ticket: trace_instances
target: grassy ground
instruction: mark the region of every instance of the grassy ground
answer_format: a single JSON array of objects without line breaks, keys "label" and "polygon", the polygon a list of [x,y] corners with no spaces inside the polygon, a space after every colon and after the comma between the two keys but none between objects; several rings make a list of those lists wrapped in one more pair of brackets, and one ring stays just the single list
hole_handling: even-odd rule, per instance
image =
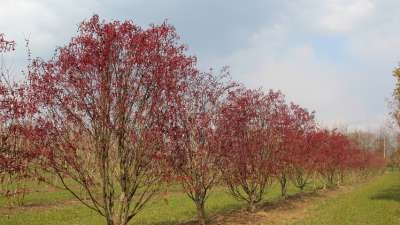
[{"label": "grassy ground", "polygon": [[343,194],[331,199],[327,199],[316,205],[310,210],[308,218],[303,221],[296,223],[296,225],[395,225],[400,224],[400,172],[387,172],[385,175],[375,178],[364,184],[358,185],[355,189],[348,193]]},{"label": "grassy ground", "polygon": [[[400,172],[390,172],[382,176],[374,178],[370,181],[363,184],[358,184],[349,192],[330,198],[325,198],[313,204],[304,212],[305,216],[297,217],[306,219],[295,224],[298,225],[323,225],[370,224],[380,225],[391,224],[400,224]],[[99,225],[104,224],[104,219],[75,201],[67,192],[36,184],[31,182],[30,187],[33,191],[26,198],[27,206],[9,210],[4,207],[5,200],[0,198],[0,225]],[[169,192],[150,203],[145,209],[131,224],[151,225],[170,225],[193,219],[195,215],[195,209],[192,202],[176,187],[172,187]],[[244,207],[244,203],[235,200],[221,187],[214,190],[207,203],[207,211],[209,216]],[[266,194],[265,199],[270,202],[278,202],[280,193],[278,185],[274,185]],[[294,187],[290,185],[289,192],[290,196],[299,193]],[[278,217],[286,217],[278,213]]]},{"label": "grassy ground", "polygon": [[[29,186],[32,192],[26,196],[26,207],[13,208],[10,210],[5,207],[5,199],[0,198],[0,225],[95,225],[104,224],[104,219],[92,211],[79,204],[68,192],[41,185],[32,182]],[[189,220],[195,218],[196,214],[195,208],[190,199],[175,186],[169,189],[169,192],[151,202],[130,224],[151,225],[170,225]],[[208,214],[212,215],[243,207],[244,203],[238,201],[230,196],[223,187],[218,187],[213,191],[208,200],[206,205]],[[270,201],[279,199],[280,191],[278,185],[274,185],[269,192],[268,190],[264,198]],[[293,186],[289,186],[289,194],[293,195],[298,192]]]}]

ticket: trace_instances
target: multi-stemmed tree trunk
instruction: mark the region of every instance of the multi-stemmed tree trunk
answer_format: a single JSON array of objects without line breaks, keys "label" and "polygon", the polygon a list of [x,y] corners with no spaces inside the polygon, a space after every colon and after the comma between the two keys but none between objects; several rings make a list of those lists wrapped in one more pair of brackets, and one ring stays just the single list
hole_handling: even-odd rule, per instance
[{"label": "multi-stemmed tree trunk", "polygon": [[244,180],[241,183],[231,182],[237,179],[232,179],[228,177],[225,177],[225,181],[227,184],[230,192],[232,196],[239,200],[245,201],[247,204],[247,210],[250,212],[254,212],[256,209],[256,204],[262,201],[264,193],[271,184],[271,175],[263,175],[264,178],[256,179],[252,180],[248,179]]},{"label": "multi-stemmed tree trunk", "polygon": [[197,197],[199,198],[194,198],[194,199],[196,206],[198,221],[199,224],[204,225],[206,224],[206,218],[207,220],[205,209],[206,194],[199,193],[201,194]]},{"label": "multi-stemmed tree trunk", "polygon": [[336,186],[335,177],[336,173],[335,169],[327,169],[327,170],[321,173],[321,174],[323,177],[325,181],[325,187],[331,188]]},{"label": "multi-stemmed tree trunk", "polygon": [[33,61],[29,71],[30,101],[37,110],[32,116],[35,125],[30,136],[43,157],[41,162],[45,171],[56,175],[64,187],[86,206],[104,216],[108,225],[125,225],[143,209],[145,205],[158,191],[167,173],[165,165],[166,145],[170,144],[169,127],[175,119],[175,113],[181,104],[180,100],[187,86],[187,77],[195,76],[194,59],[184,55],[185,47],[179,44],[173,27],[169,25],[152,26],[145,30],[128,21],[115,21],[109,22],[101,21],[96,15],[80,25],[78,35],[66,46],[57,50],[55,57],[47,62],[39,59]]},{"label": "multi-stemmed tree trunk", "polygon": [[293,183],[296,187],[300,189],[301,193],[302,192],[304,191],[304,189],[309,182],[309,178],[310,176],[309,172],[301,168],[296,168],[298,169],[295,169],[291,177],[291,179]]},{"label": "multi-stemmed tree trunk", "polygon": [[279,185],[280,183],[281,196],[284,198],[286,198],[288,194],[287,191],[288,179],[288,175],[286,173],[282,172],[282,173],[278,175]]}]

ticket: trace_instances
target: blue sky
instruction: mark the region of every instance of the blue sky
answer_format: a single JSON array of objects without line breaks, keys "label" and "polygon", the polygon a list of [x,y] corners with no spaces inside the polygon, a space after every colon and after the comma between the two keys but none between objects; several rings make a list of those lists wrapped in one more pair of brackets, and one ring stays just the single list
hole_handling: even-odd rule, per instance
[{"label": "blue sky", "polygon": [[218,69],[226,65],[230,67],[233,78],[252,88],[262,87],[282,90],[288,98],[312,110],[316,110],[318,119],[324,125],[346,124],[355,128],[375,128],[384,122],[388,111],[385,99],[390,97],[394,84],[391,72],[400,60],[400,31],[396,28],[400,27],[400,0],[324,0],[270,1],[264,0],[242,1],[231,1],[205,0],[201,1],[179,0],[160,1],[130,0],[103,1],[85,0],[53,1],[49,0],[0,0],[0,31],[19,43],[16,54],[5,59],[13,66],[15,71],[20,71],[25,61],[24,38],[29,37],[33,55],[47,58],[51,56],[55,47],[64,45],[76,32],[77,24],[95,13],[106,19],[130,19],[144,27],[151,23],[161,23],[166,19],[175,26],[183,42],[189,46],[189,52],[198,56],[200,68],[206,69],[211,67]]}]

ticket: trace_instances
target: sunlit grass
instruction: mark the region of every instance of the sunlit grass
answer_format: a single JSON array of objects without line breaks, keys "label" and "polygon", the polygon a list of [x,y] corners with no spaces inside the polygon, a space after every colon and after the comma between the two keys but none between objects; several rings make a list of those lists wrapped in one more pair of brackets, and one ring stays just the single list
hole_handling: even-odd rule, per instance
[{"label": "sunlit grass", "polygon": [[331,199],[327,199],[318,205],[314,206],[307,219],[295,224],[300,225],[391,225],[400,224],[400,172],[387,172],[385,175],[377,177],[367,183],[358,185],[357,188],[349,193],[342,194],[336,198]]},{"label": "sunlit grass", "polygon": [[[312,209],[309,219],[298,223],[302,225],[333,224],[337,225],[348,224],[374,224],[378,225],[393,224],[400,224],[400,181],[398,172],[391,172],[363,184],[358,184],[354,191],[334,199],[329,199]],[[29,184],[32,192],[26,196],[26,203],[27,207],[8,210],[4,207],[4,198],[0,198],[0,225],[92,225],[105,224],[103,218],[74,200],[74,197],[67,192],[62,190],[51,188],[45,185],[33,182]],[[130,224],[155,225],[170,225],[194,219],[196,215],[194,204],[180,189],[179,185],[174,185],[169,187],[167,192],[159,196],[151,202],[145,208]],[[245,207],[245,203],[237,200],[227,193],[226,189],[222,187],[217,187],[212,192],[207,202],[206,208],[209,216]],[[264,194],[265,201],[278,201],[280,197],[279,185],[275,184]],[[290,196],[300,192],[290,184],[288,191]],[[306,192],[313,191],[312,184],[306,188]],[[317,186],[322,185],[318,181]]]},{"label": "sunlit grass", "polygon": [[[93,225],[104,224],[104,220],[94,212],[88,209],[77,202],[71,201],[75,199],[68,192],[56,189],[52,189],[43,184],[31,183],[30,185],[33,192],[27,195],[25,203],[28,207],[22,208],[15,208],[9,211],[1,207],[5,202],[4,198],[0,199],[0,225],[45,225]],[[132,224],[141,224],[145,225],[149,224],[167,225],[194,219],[196,215],[195,207],[191,201],[184,193],[179,190],[179,186],[175,185],[168,189],[167,193],[156,198],[135,218]],[[206,205],[207,215],[212,215],[243,207],[245,203],[235,199],[222,187],[217,187],[211,193]],[[278,184],[274,184],[265,194],[266,201],[274,201],[280,198],[280,192]],[[299,193],[294,186],[289,186],[289,194]]]}]

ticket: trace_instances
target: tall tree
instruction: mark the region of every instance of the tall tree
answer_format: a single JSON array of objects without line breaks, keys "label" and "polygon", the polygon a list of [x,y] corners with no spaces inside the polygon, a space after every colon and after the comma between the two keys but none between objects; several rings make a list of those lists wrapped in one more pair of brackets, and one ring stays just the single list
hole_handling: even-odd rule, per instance
[{"label": "tall tree", "polygon": [[174,128],[176,134],[174,138],[171,162],[176,175],[184,190],[188,197],[195,203],[200,224],[206,224],[205,203],[210,191],[219,180],[220,174],[218,167],[220,160],[218,153],[220,148],[219,139],[216,130],[216,123],[221,105],[229,90],[236,85],[229,81],[225,73],[219,76],[215,76],[210,73],[204,73],[191,79],[183,99],[183,104],[178,113],[178,122]]},{"label": "tall tree", "polygon": [[[277,142],[274,155],[275,155],[276,167],[276,176],[281,187],[281,195],[285,198],[287,195],[287,188],[289,180],[297,173],[297,178],[303,177],[298,175],[300,175],[302,164],[304,164],[304,154],[307,149],[306,135],[310,130],[315,129],[314,114],[309,112],[305,109],[293,103],[288,104],[283,104],[279,107],[279,111],[276,118],[276,123],[274,131],[277,138],[276,142]],[[304,183],[299,186],[305,185]]]},{"label": "tall tree", "polygon": [[64,188],[73,194],[79,201],[105,218],[108,225],[125,225],[142,210],[145,205],[158,191],[165,172],[165,160],[168,126],[174,118],[187,87],[187,78],[197,74],[194,57],[185,56],[185,47],[178,42],[178,37],[173,27],[165,23],[151,26],[147,29],[142,29],[131,21],[103,21],[97,15],[81,23],[77,35],[64,47],[58,49],[53,59],[46,61],[39,59],[33,60],[29,73],[31,100],[39,110],[32,117],[36,126],[32,136],[43,157],[42,165],[46,171],[56,175]]},{"label": "tall tree", "polygon": [[[300,190],[303,190],[313,172],[314,166],[313,154],[316,147],[315,144],[315,133],[317,129],[316,123],[314,119],[314,112],[309,112],[304,108],[292,103],[290,106],[289,121],[285,131],[285,140],[287,148],[283,149],[283,153],[288,155],[287,159],[289,160],[288,166],[290,171],[287,175]],[[286,186],[281,186],[282,194],[286,196]],[[283,185],[287,185],[286,181]]]},{"label": "tall tree", "polygon": [[233,196],[239,199],[247,202],[249,211],[254,211],[256,203],[261,201],[264,193],[271,183],[275,170],[275,164],[273,150],[276,143],[276,136],[274,132],[275,122],[277,117],[278,109],[283,102],[283,95],[279,92],[270,91],[266,94],[260,90],[253,90],[239,89],[230,93],[222,110],[218,128],[220,137],[222,142],[221,154],[223,161],[220,166],[223,174],[223,178]]}]

